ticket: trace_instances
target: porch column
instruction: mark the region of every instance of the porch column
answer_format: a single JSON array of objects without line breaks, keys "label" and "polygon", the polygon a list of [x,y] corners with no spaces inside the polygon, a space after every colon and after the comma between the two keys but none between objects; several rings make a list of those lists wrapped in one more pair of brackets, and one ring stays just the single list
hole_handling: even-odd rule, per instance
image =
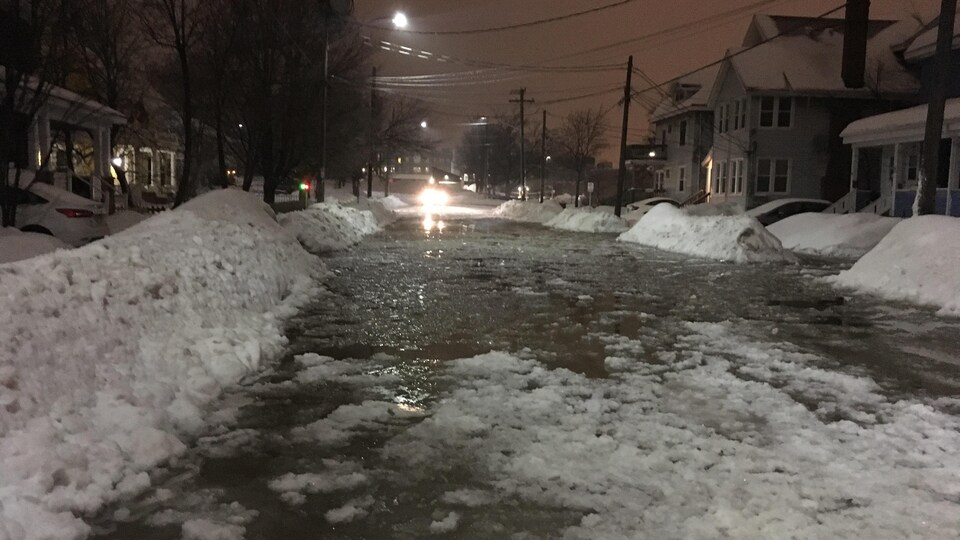
[{"label": "porch column", "polygon": [[38,136],[36,150],[40,155],[38,166],[49,165],[50,157],[52,149],[52,141],[49,114],[41,113],[36,116],[37,136]]},{"label": "porch column", "polygon": [[854,145],[852,148],[851,175],[850,176],[850,191],[852,192],[856,189],[860,189],[857,185],[859,166],[859,156],[860,150],[859,146]]},{"label": "porch column", "polygon": [[947,187],[948,187],[946,202],[946,215],[951,217],[953,209],[952,206],[953,196],[952,191],[960,188],[960,137],[952,137],[951,153]]},{"label": "porch column", "polygon": [[101,179],[109,178],[109,153],[110,149],[109,144],[109,132],[101,126],[97,126],[94,132],[93,143],[94,165],[94,176],[91,180],[91,198],[95,201],[102,201]]},{"label": "porch column", "polygon": [[896,201],[897,185],[901,172],[901,145],[899,142],[894,144],[894,156],[893,169],[891,173],[890,186],[891,205],[890,216],[896,216]]}]

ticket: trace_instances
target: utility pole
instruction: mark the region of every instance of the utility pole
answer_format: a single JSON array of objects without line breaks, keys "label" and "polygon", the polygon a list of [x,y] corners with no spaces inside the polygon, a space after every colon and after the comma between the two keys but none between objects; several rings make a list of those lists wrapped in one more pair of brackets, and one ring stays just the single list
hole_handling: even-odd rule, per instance
[{"label": "utility pole", "polygon": [[625,88],[624,89],[623,114],[618,174],[615,213],[617,217],[621,217],[621,209],[623,202],[623,194],[626,170],[627,135],[628,131],[629,115],[629,108],[632,97],[631,83],[632,79],[633,63],[633,56],[631,55],[628,60]]},{"label": "utility pole", "polygon": [[521,153],[520,157],[521,165],[521,200],[526,201],[526,196],[525,175],[526,171],[525,166],[525,103],[534,103],[534,100],[526,100],[525,97],[526,88],[521,88],[510,93],[513,95],[519,95],[519,99],[510,100],[511,103],[520,103],[520,147]]},{"label": "utility pole", "polygon": [[539,198],[541,205],[544,201],[545,179],[546,167],[546,140],[547,112],[544,108],[542,112],[542,124],[541,157],[540,193]]},{"label": "utility pole", "polygon": [[320,177],[315,190],[315,196],[318,202],[324,202],[325,198],[325,188],[327,157],[328,107],[329,81],[329,24],[325,17],[324,24],[323,67],[322,104],[321,147]]},{"label": "utility pole", "polygon": [[[376,66],[372,67],[371,90],[370,103],[369,150],[367,170],[367,195],[368,199],[372,197],[372,192],[375,143],[376,95],[376,85],[377,71]],[[358,202],[360,197],[358,188]]]},{"label": "utility pole", "polygon": [[940,146],[942,135],[946,98],[951,71],[950,62],[956,12],[957,0],[942,0],[939,18],[937,43],[934,61],[934,79],[927,113],[926,128],[923,149],[923,174],[919,182],[914,207],[914,215],[935,214],[937,184],[939,172]]}]

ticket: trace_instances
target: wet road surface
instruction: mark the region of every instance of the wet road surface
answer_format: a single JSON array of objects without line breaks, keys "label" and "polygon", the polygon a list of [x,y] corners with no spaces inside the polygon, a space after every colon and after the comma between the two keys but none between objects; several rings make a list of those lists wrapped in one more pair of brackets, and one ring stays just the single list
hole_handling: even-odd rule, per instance
[{"label": "wet road surface", "polygon": [[[611,356],[632,356],[651,365],[662,363],[662,352],[689,346],[688,323],[722,324],[746,342],[777,342],[815,358],[817,369],[871,379],[886,402],[909,399],[954,415],[956,404],[949,399],[960,389],[960,324],[926,310],[840,293],[821,278],[838,272],[840,262],[806,259],[798,266],[732,265],[703,261],[617,243],[614,236],[561,233],[536,226],[490,220],[454,221],[425,232],[422,222],[409,219],[369,239],[353,250],[328,259],[330,292],[289,323],[290,355],[260,378],[230,392],[207,433],[179,462],[151,474],[155,487],[134,500],[115,505],[94,520],[99,539],[248,538],[417,538],[432,534],[472,538],[551,538],[582,522],[589,512],[569,504],[548,504],[519,490],[490,503],[482,499],[489,471],[467,455],[445,454],[445,463],[420,463],[408,454],[417,450],[405,432],[422,423],[465,383],[446,370],[448,362],[497,350],[535,358],[548,369],[564,368],[601,388],[617,370]],[[839,398],[778,386],[825,422],[854,418]],[[743,380],[757,380],[749,369],[730,370]],[[830,398],[838,400],[838,407],[823,407]],[[641,345],[618,349],[618,343]]]}]

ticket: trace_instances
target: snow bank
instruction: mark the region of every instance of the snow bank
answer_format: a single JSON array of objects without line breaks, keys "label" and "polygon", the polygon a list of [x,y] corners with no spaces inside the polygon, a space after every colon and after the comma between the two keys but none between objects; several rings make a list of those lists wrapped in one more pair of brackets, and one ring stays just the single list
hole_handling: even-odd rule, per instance
[{"label": "snow bank", "polygon": [[778,239],[771,234],[754,218],[747,216],[692,216],[668,204],[661,204],[655,206],[628,231],[619,236],[618,240],[640,244],[660,249],[694,256],[741,263],[754,262],[795,262],[795,257],[784,249]]},{"label": "snow bank", "polygon": [[542,204],[536,201],[529,201],[511,200],[500,205],[492,211],[492,216],[517,221],[537,223],[546,223],[563,211],[563,207],[558,203],[552,200],[547,200]]},{"label": "snow bank", "polygon": [[861,258],[852,268],[833,278],[836,285],[874,294],[893,300],[900,300],[939,307],[939,314],[960,316],[960,219],[941,216],[921,216],[902,221],[872,250]]},{"label": "snow bank", "polygon": [[544,224],[548,227],[570,231],[593,233],[621,233],[628,229],[627,222],[607,211],[602,206],[596,209],[586,208],[567,208]]},{"label": "snow bank", "polygon": [[395,214],[378,201],[364,201],[364,209],[338,203],[317,203],[305,210],[279,215],[279,223],[298,239],[304,247],[312,253],[321,254],[345,249],[358,243],[366,236],[377,232],[385,225],[396,219]]},{"label": "snow bank", "polygon": [[72,247],[52,236],[38,233],[26,233],[14,228],[0,228],[0,264],[8,263],[22,260],[53,252],[59,249],[72,249]]},{"label": "snow bank", "polygon": [[780,240],[784,248],[800,252],[835,257],[858,258],[872,249],[901,221],[897,218],[891,218],[862,213],[844,214],[805,213],[793,216],[768,226],[767,230]]},{"label": "snow bank", "polygon": [[77,516],[91,513],[108,501],[131,497],[151,484],[147,471],[185,451],[183,439],[195,437],[204,426],[205,407],[223,391],[280,354],[286,342],[281,321],[314,294],[324,266],[278,224],[270,208],[246,192],[220,189],[117,235],[75,250],[59,252],[0,267],[0,456],[0,540],[69,539],[85,537],[90,528]]},{"label": "snow bank", "polygon": [[132,211],[123,211],[106,217],[106,221],[110,233],[115,234],[127,229],[149,218],[150,214],[144,214]]}]

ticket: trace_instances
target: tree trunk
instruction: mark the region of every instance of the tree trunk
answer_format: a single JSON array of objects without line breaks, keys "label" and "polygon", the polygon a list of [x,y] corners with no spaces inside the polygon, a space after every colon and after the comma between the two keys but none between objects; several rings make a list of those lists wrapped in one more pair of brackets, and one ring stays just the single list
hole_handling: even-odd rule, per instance
[{"label": "tree trunk", "polygon": [[193,154],[193,117],[192,94],[186,44],[180,44],[178,50],[183,80],[184,103],[183,120],[184,144],[184,160],[182,174],[177,187],[174,205],[176,207],[184,203],[194,195],[194,191],[191,178]]},{"label": "tree trunk", "polygon": [[218,107],[216,115],[216,139],[218,163],[220,177],[221,187],[225,188],[229,187],[229,177],[226,170],[225,149],[224,133],[223,132],[222,107]]},{"label": "tree trunk", "polygon": [[574,204],[575,208],[579,207],[579,199],[581,191],[581,186],[583,174],[583,170],[582,167],[578,167],[577,174],[575,199]]}]

